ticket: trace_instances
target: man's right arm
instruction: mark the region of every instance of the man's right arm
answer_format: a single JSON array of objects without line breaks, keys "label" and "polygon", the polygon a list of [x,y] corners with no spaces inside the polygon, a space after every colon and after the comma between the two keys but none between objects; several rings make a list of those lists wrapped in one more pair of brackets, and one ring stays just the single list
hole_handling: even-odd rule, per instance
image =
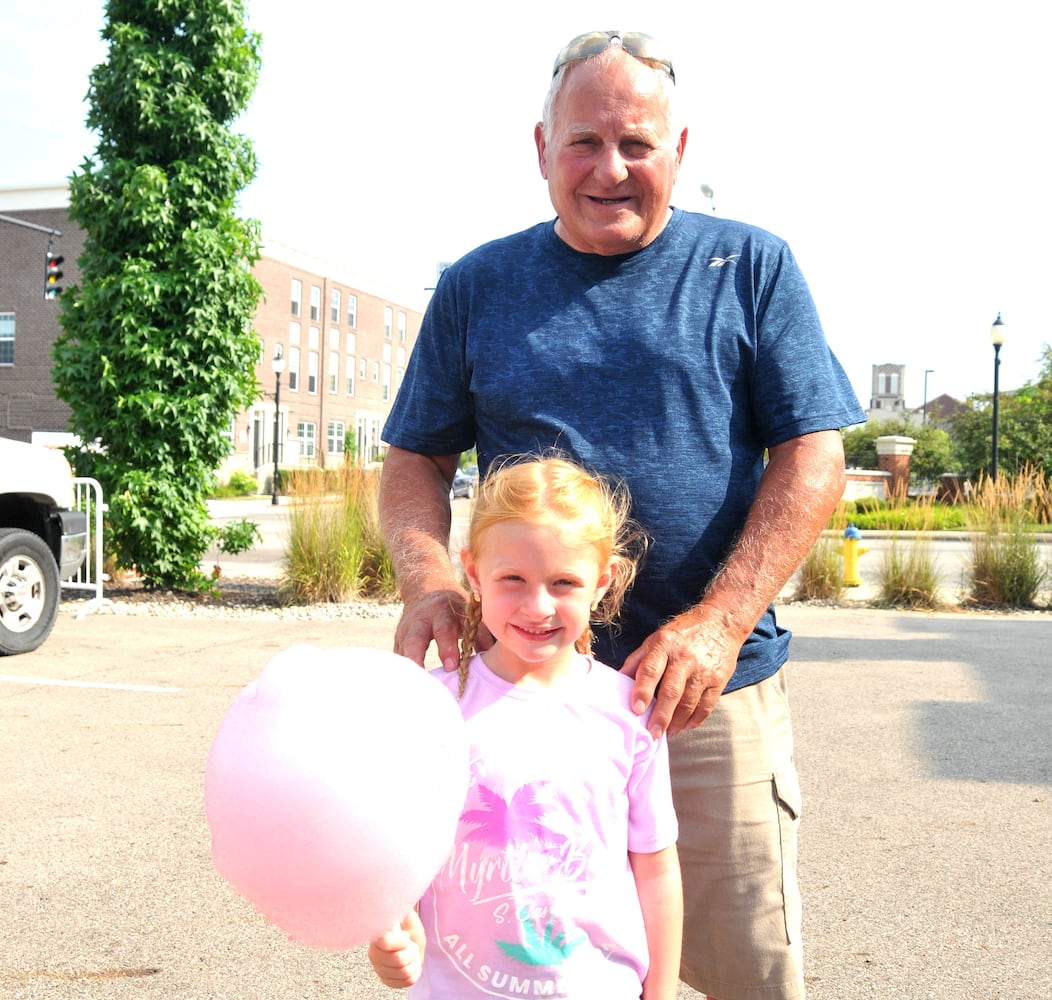
[{"label": "man's right arm", "polygon": [[447,669],[455,669],[459,658],[459,640],[466,596],[449,556],[451,517],[449,489],[460,455],[430,456],[392,447],[384,459],[380,490],[380,524],[395,570],[404,607],[395,635],[395,651],[422,665],[430,641],[435,641],[441,661]]}]

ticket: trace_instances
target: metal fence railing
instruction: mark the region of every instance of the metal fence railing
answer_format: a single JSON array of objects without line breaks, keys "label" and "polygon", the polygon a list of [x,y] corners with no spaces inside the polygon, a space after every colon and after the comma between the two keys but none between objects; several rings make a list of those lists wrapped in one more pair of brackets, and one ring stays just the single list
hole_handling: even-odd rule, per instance
[{"label": "metal fence railing", "polygon": [[92,478],[78,477],[74,479],[75,508],[85,512],[87,519],[87,539],[85,560],[77,574],[61,583],[61,587],[73,590],[91,591],[95,594],[78,613],[77,620],[104,607],[116,611],[114,604],[103,596],[103,584],[108,579],[103,567],[103,516],[108,509],[103,500],[101,483]]}]

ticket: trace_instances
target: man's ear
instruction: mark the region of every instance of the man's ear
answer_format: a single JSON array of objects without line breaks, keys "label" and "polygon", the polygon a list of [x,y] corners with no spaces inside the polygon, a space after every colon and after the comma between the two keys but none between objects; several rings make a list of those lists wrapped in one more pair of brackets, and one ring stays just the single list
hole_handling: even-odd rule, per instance
[{"label": "man's ear", "polygon": [[546,158],[546,150],[547,146],[543,129],[543,123],[538,122],[535,127],[534,137],[538,153],[538,163],[542,177],[547,181],[548,177]]}]

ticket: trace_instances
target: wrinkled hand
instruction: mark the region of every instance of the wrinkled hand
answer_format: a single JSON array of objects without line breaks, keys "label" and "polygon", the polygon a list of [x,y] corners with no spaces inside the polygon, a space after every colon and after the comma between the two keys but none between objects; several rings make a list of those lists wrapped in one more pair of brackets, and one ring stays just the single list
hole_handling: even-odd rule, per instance
[{"label": "wrinkled hand", "polygon": [[[427,592],[423,597],[406,604],[395,632],[394,651],[413,660],[422,666],[429,644],[434,641],[443,667],[448,671],[458,670],[460,655],[460,638],[462,633],[467,597],[466,593],[458,589],[446,589]],[[482,651],[492,646],[492,638],[484,626],[480,625],[475,643],[476,650]]]},{"label": "wrinkled hand", "polygon": [[424,930],[416,910],[411,910],[402,920],[398,926],[390,929],[369,944],[367,955],[377,975],[386,986],[396,989],[407,988],[414,985],[421,977],[426,938]]},{"label": "wrinkled hand", "polygon": [[442,665],[448,670],[455,670],[459,662],[459,644],[467,598],[466,592],[458,589],[429,591],[419,598],[406,604],[395,632],[394,651],[423,666],[426,653],[431,641],[435,642]]},{"label": "wrinkled hand", "polygon": [[626,659],[622,672],[635,679],[632,697],[633,710],[642,715],[656,694],[656,701],[648,727],[655,737],[666,731],[671,735],[700,726],[712,711],[735,669],[741,644],[730,637],[720,614],[706,611],[702,605],[671,620],[652,634]]}]

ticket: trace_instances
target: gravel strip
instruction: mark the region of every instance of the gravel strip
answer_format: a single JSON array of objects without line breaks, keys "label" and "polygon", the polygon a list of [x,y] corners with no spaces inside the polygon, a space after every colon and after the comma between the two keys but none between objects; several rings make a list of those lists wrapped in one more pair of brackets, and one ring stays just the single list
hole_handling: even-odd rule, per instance
[{"label": "gravel strip", "polygon": [[[232,577],[223,577],[217,594],[195,594],[177,591],[151,591],[134,582],[104,588],[105,605],[93,610],[97,613],[113,613],[129,615],[219,619],[246,619],[306,621],[381,619],[398,619],[402,610],[401,602],[360,599],[347,602],[300,604],[289,603],[279,592],[277,579],[267,577]],[[968,604],[948,603],[937,609],[941,612],[1004,616],[1052,616],[1052,594],[1046,594],[1035,608],[989,608]],[[833,608],[852,608],[881,607],[876,601],[861,599],[798,601],[783,595],[774,603],[779,607],[799,604]],[[85,612],[93,592],[66,590],[62,596],[61,613],[75,617]],[[917,615],[931,612],[917,609]]]},{"label": "gravel strip", "polygon": [[[137,583],[115,585],[103,589],[104,605],[90,610],[94,613],[139,616],[187,617],[215,619],[311,620],[396,619],[401,615],[402,603],[361,600],[337,603],[291,604],[279,593],[277,581],[269,578],[230,577],[222,580],[217,594],[196,594],[178,591],[147,590]],[[94,592],[66,590],[62,596],[61,613],[75,617],[88,611]]]}]

